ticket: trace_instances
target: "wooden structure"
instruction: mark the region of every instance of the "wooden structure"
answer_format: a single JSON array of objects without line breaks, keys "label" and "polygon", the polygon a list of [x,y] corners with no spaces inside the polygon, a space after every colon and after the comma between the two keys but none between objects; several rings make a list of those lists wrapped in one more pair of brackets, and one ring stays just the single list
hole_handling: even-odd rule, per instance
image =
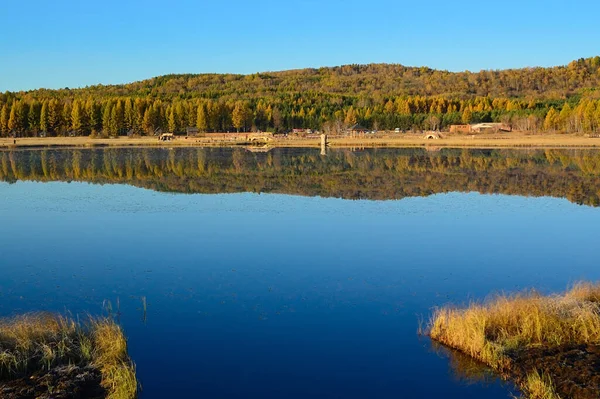
[{"label": "wooden structure", "polygon": [[367,129],[359,125],[360,124],[355,124],[347,129],[347,133],[353,136],[362,135],[363,135],[370,130],[368,129]]},{"label": "wooden structure", "polygon": [[512,131],[512,128],[508,125],[501,123],[481,123],[477,124],[471,125],[471,131],[475,133],[492,132],[496,133],[501,131],[508,132]]},{"label": "wooden structure", "polygon": [[465,124],[467,125],[451,125],[450,128],[450,132],[453,133],[470,133],[472,132],[471,125]]},{"label": "wooden structure", "polygon": [[466,125],[451,125],[449,129],[450,133],[467,133],[500,132],[508,132],[512,131],[511,126],[503,123],[490,123],[482,123]]},{"label": "wooden structure", "polygon": [[291,133],[296,134],[313,134],[312,129],[300,128],[295,128],[293,129],[292,129]]},{"label": "wooden structure", "polygon": [[191,136],[193,137],[198,135],[199,131],[199,129],[195,127],[186,127],[186,134],[187,136]]}]

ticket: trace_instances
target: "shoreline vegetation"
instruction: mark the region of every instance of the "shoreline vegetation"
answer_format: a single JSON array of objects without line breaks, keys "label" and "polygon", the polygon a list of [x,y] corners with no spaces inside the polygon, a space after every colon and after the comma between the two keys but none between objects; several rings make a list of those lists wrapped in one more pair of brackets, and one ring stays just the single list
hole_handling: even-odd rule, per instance
[{"label": "shoreline vegetation", "polygon": [[[328,136],[327,146],[331,148],[348,148],[363,147],[367,148],[386,147],[392,148],[413,147],[480,148],[600,148],[600,138],[574,134],[529,134],[521,132],[468,135],[461,134],[441,133],[440,139],[426,139],[424,134],[409,133],[392,135],[388,134],[363,135],[355,137],[337,136]],[[270,148],[304,147],[312,148],[321,146],[321,137],[278,137],[261,140],[250,140],[243,134],[223,133],[215,137],[205,136],[192,137],[182,136],[170,141],[161,141],[154,137],[144,136],[109,138],[73,137],[17,138],[0,138],[0,148],[37,148],[52,147],[56,148],[99,147],[227,147],[246,146]]]},{"label": "shoreline vegetation", "polygon": [[485,303],[474,303],[465,308],[446,306],[435,311],[429,324],[427,333],[432,340],[463,353],[495,370],[502,378],[514,381],[529,399],[590,399],[600,397],[600,374],[596,368],[600,360],[600,284],[583,282],[575,285],[564,294],[544,296],[534,291],[510,295],[499,295]]},{"label": "shoreline vegetation", "polygon": [[138,387],[134,366],[127,353],[127,343],[122,329],[109,318],[90,318],[85,322],[81,323],[60,315],[45,313],[31,313],[0,320],[0,396],[5,399],[29,398],[46,399],[65,399],[75,397],[86,399],[133,399],[137,397]]}]

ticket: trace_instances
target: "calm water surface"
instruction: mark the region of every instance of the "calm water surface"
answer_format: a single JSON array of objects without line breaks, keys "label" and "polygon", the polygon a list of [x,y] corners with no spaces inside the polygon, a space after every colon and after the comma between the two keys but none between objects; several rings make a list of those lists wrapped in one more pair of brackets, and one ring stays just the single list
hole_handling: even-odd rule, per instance
[{"label": "calm water surface", "polygon": [[[416,334],[420,319],[429,317],[432,307],[484,298],[490,293],[534,287],[544,292],[559,290],[580,279],[600,279],[597,263],[597,238],[600,210],[592,206],[599,191],[596,170],[585,169],[581,160],[599,156],[595,153],[559,153],[555,159],[544,153],[428,153],[402,150],[368,151],[356,155],[335,151],[322,160],[317,150],[296,150],[255,154],[224,150],[149,151],[131,149],[108,152],[87,150],[79,155],[66,151],[0,153],[5,166],[0,185],[0,316],[36,310],[98,314],[105,313],[108,301],[125,329],[143,388],[142,398],[191,397],[218,398],[508,398],[512,388],[491,377],[466,376],[461,363]],[[493,165],[508,159],[519,161],[504,169]],[[413,157],[426,166],[410,166]],[[142,310],[142,297],[147,298],[147,313]],[[87,167],[97,161],[93,174]]]}]

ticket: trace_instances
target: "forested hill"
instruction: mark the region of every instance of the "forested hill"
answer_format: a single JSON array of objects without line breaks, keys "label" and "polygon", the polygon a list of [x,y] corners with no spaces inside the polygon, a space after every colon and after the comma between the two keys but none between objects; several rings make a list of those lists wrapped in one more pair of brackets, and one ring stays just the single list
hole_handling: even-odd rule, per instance
[{"label": "forested hill", "polygon": [[202,131],[288,131],[294,128],[306,128],[336,131],[358,123],[369,129],[446,129],[450,124],[488,122],[510,123],[516,130],[576,132],[600,132],[600,56],[571,62],[567,66],[458,73],[421,68],[382,64],[358,65],[243,75],[224,74],[168,75],[123,85],[98,85],[79,89],[39,90],[0,94],[0,136],[73,135],[90,135],[115,136],[127,134],[156,134],[159,130],[184,134],[190,126]]},{"label": "forested hill", "polygon": [[165,99],[176,97],[189,99],[198,97],[215,99],[264,98],[282,94],[314,92],[340,95],[372,97],[376,100],[382,96],[445,96],[453,98],[466,98],[478,96],[503,97],[562,98],[576,94],[582,90],[600,86],[600,56],[570,62],[567,66],[544,68],[539,67],[503,70],[485,70],[478,72],[451,72],[423,67],[409,67],[393,64],[346,65],[338,67],[329,67],[261,73],[247,75],[225,74],[200,74],[166,75],[124,85],[98,85],[76,90],[36,90],[28,94],[44,97],[50,94],[65,96],[90,94],[96,96],[149,96]]}]

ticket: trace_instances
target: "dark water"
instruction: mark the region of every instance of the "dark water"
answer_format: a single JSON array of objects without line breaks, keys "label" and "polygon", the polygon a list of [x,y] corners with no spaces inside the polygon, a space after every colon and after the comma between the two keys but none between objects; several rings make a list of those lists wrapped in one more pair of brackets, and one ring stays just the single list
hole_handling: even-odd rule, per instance
[{"label": "dark water", "polygon": [[[35,310],[99,314],[118,307],[143,389],[142,398],[191,397],[216,398],[508,398],[511,388],[495,379],[470,372],[468,362],[452,357],[417,335],[420,318],[427,318],[434,306],[486,298],[489,293],[535,287],[544,292],[560,290],[580,279],[600,280],[596,257],[600,211],[595,207],[600,189],[600,154],[592,151],[525,151],[399,150],[333,151],[323,158],[317,150],[298,149],[251,153],[241,149],[111,150],[0,152],[0,225],[0,316]],[[147,298],[147,313],[143,313],[142,298]]]}]

